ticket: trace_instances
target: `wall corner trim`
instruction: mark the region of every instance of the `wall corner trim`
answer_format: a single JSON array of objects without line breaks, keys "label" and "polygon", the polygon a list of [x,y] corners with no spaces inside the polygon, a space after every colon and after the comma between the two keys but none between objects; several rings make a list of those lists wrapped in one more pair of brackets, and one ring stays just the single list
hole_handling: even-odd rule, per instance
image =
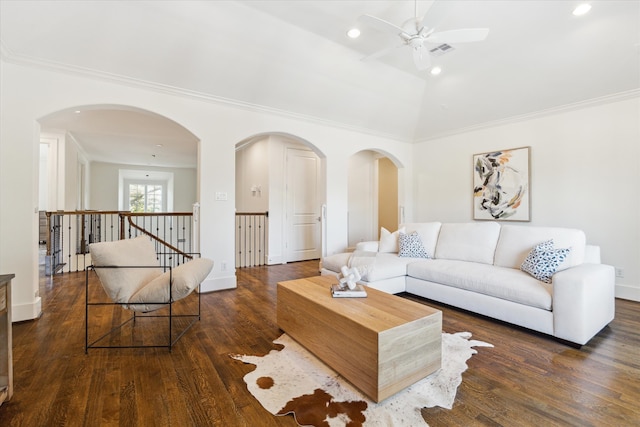
[{"label": "wall corner trim", "polygon": [[12,323],[30,320],[34,320],[39,318],[42,314],[42,302],[41,297],[37,297],[31,302],[26,304],[12,305]]},{"label": "wall corner trim", "polygon": [[632,286],[628,285],[616,284],[615,289],[615,297],[628,300],[640,302],[640,286]]},{"label": "wall corner trim", "polygon": [[219,277],[204,280],[200,287],[200,293],[204,293],[237,288],[237,279],[235,275],[231,276]]}]

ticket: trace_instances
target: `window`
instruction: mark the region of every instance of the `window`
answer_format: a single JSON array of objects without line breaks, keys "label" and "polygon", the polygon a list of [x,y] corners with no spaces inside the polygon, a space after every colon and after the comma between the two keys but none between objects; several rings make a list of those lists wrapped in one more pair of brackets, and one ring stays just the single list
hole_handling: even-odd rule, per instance
[{"label": "window", "polygon": [[169,212],[173,210],[173,173],[168,172],[137,170],[131,170],[119,169],[119,183],[118,188],[119,196],[118,209],[122,211],[129,211],[139,213],[150,212],[148,213]]},{"label": "window", "polygon": [[129,183],[128,187],[129,203],[129,210],[132,212],[162,212],[164,196],[163,186],[158,184],[136,183]]}]

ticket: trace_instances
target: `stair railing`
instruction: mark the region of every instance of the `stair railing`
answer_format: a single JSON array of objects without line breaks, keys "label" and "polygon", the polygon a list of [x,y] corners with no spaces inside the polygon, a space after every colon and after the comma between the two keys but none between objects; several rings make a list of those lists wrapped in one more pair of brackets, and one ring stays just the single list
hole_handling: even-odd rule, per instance
[{"label": "stair railing", "polygon": [[158,256],[164,266],[177,266],[192,258],[191,254],[199,250],[194,244],[194,216],[193,212],[135,213],[124,211],[108,211],[82,210],[80,211],[54,211],[45,213],[48,233],[46,241],[45,274],[50,275],[60,272],[83,271],[91,264],[88,248],[91,243],[117,240],[136,237],[142,234],[149,236],[155,243]]}]

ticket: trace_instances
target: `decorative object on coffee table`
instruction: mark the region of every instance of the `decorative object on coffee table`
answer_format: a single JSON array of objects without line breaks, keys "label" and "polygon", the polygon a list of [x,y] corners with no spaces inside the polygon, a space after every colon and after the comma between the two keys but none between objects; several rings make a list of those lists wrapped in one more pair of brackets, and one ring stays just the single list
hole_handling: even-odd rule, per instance
[{"label": "decorative object on coffee table", "polygon": [[341,267],[341,276],[339,279],[339,283],[341,287],[348,287],[348,289],[352,290],[356,288],[357,281],[361,279],[361,275],[356,267],[349,268],[347,265]]}]

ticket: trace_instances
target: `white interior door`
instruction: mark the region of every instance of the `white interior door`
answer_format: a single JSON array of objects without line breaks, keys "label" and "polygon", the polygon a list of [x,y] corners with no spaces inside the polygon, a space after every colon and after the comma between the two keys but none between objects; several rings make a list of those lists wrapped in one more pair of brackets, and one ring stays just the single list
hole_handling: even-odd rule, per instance
[{"label": "white interior door", "polygon": [[320,190],[321,166],[319,157],[312,151],[292,148],[287,148],[286,155],[286,220],[287,224],[286,255],[286,262],[290,262],[320,258],[321,252],[321,215]]}]

